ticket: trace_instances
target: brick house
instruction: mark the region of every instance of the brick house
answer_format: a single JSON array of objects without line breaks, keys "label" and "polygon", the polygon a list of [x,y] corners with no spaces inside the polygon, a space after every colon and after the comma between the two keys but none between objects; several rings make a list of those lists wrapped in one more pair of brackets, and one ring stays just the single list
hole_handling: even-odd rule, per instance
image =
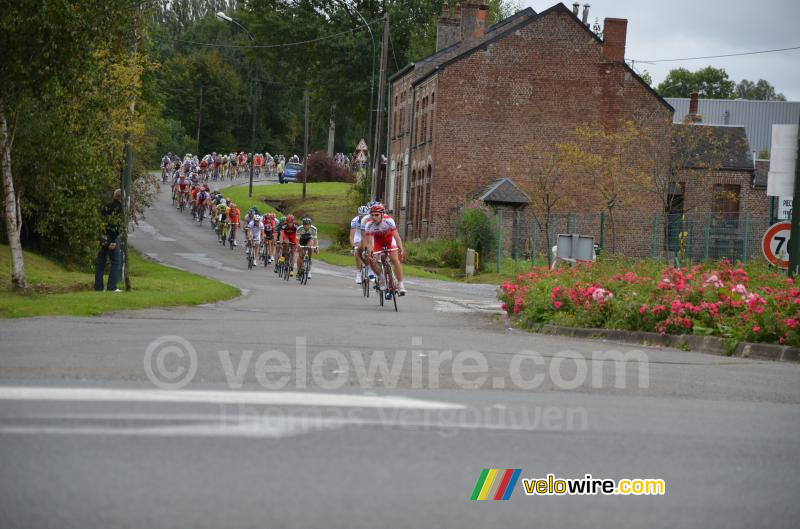
[{"label": "brick house", "polygon": [[[385,186],[378,193],[399,223],[402,235],[409,238],[453,237],[453,213],[465,199],[475,197],[491,183],[507,177],[526,192],[526,182],[515,174],[513,163],[526,146],[544,141],[552,145],[569,139],[577,126],[586,123],[612,130],[626,119],[663,140],[653,142],[662,151],[654,157],[667,159],[673,111],[624,61],[627,20],[605,18],[604,39],[598,38],[578,16],[577,4],[573,11],[560,3],[538,14],[529,8],[486,28],[487,7],[471,1],[456,6],[452,14],[446,1],[438,22],[436,53],[403,68],[390,79],[389,166]],[[580,197],[580,211],[597,213],[603,209],[589,190],[576,187],[562,190]],[[649,244],[633,236],[629,252],[649,254]],[[620,215],[619,232],[640,229],[650,235],[650,226],[626,225],[628,216]],[[644,214],[653,210],[644,200],[629,206]]]},{"label": "brick house", "polygon": [[672,158],[682,169],[670,197],[671,205],[670,247],[675,250],[679,231],[695,232],[697,236],[690,240],[688,250],[693,258],[713,258],[726,257],[736,259],[759,254],[760,236],[770,223],[769,200],[766,194],[766,173],[769,161],[754,161],[744,126],[714,125],[702,123],[702,116],[697,113],[698,103],[697,93],[692,95],[689,113],[682,123],[673,125]]}]

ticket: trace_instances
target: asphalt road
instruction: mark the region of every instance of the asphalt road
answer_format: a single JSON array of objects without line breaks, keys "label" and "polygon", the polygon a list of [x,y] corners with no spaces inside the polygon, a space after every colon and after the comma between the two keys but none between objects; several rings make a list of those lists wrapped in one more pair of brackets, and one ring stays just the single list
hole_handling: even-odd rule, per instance
[{"label": "asphalt road", "polygon": [[[362,297],[349,270],[317,263],[308,286],[280,281],[267,269],[247,271],[242,253],[219,247],[210,229],[173,210],[165,193],[131,240],[139,250],[162,262],[231,283],[245,292],[235,301],[199,307],[128,312],[93,318],[38,318],[0,322],[0,527],[468,527],[507,524],[548,527],[797,527],[800,513],[796,495],[800,441],[800,366],[523,333],[506,329],[492,286],[409,279],[397,313]],[[664,479],[664,496],[527,496],[520,480],[509,502],[468,502],[483,468],[521,468],[521,478],[640,478]],[[180,390],[160,389],[181,382]]]}]

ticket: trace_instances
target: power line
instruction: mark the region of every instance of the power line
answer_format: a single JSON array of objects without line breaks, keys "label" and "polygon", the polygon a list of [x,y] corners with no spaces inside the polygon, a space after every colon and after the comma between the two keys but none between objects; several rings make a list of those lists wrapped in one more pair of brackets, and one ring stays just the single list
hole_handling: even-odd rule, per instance
[{"label": "power line", "polygon": [[663,62],[672,62],[718,58],[741,56],[787,51],[800,49],[800,46],[766,50],[738,53],[718,55],[697,57],[680,58],[674,59],[642,60],[636,59],[633,61],[642,63],[651,64]]},{"label": "power line", "polygon": [[359,31],[366,27],[382,20],[383,19],[376,19],[368,22],[366,25],[360,25],[354,28],[334,34],[309,40],[278,44],[262,45],[253,44],[247,45],[208,43],[200,42],[177,38],[171,39],[177,42],[185,43],[199,46],[225,48],[261,49],[274,48],[282,48],[310,44],[338,37]]}]

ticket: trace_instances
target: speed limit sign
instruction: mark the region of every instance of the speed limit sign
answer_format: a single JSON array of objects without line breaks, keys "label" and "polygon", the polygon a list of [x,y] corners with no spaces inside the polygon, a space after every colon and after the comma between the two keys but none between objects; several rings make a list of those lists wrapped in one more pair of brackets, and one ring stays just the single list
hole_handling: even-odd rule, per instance
[{"label": "speed limit sign", "polygon": [[762,238],[762,250],[765,257],[771,264],[783,269],[788,269],[789,263],[789,243],[791,228],[791,223],[788,221],[783,221],[770,226]]}]

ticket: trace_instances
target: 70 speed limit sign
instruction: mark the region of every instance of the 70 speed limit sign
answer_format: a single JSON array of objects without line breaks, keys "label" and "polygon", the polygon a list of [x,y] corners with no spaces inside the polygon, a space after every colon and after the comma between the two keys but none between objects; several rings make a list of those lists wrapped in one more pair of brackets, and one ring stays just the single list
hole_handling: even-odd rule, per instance
[{"label": "70 speed limit sign", "polygon": [[765,257],[770,263],[782,269],[788,269],[789,263],[789,251],[788,247],[789,243],[791,228],[791,222],[787,221],[783,221],[773,225],[767,230],[762,239],[762,250]]}]

